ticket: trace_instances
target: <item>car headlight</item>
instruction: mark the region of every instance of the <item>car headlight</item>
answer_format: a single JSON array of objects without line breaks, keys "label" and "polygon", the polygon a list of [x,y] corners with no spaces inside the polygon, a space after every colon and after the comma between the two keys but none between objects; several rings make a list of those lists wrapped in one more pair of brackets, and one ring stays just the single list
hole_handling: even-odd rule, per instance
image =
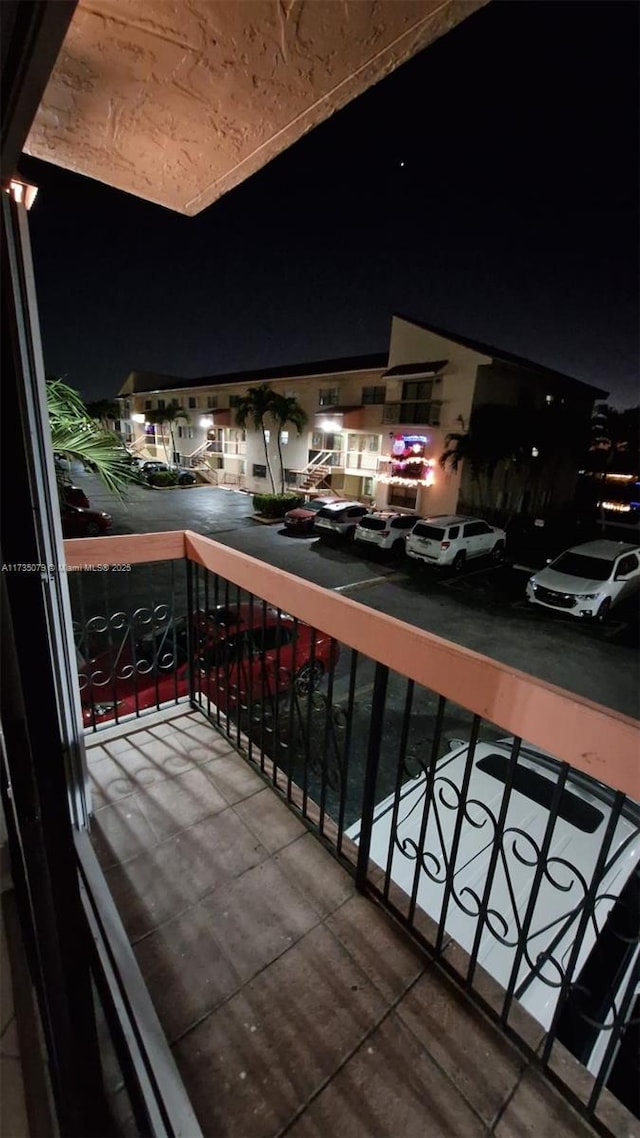
[{"label": "car headlight", "polygon": [[535,577],[531,577],[528,582],[532,589],[535,591],[537,587],[537,581]]},{"label": "car headlight", "polygon": [[593,594],[577,594],[576,599],[580,601],[585,601],[594,600],[598,597],[598,593]]}]

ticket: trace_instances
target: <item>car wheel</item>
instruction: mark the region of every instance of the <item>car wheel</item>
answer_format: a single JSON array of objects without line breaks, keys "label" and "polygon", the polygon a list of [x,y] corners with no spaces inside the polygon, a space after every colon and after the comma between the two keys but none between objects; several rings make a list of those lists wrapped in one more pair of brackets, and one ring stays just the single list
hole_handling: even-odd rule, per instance
[{"label": "car wheel", "polygon": [[504,557],[505,551],[504,541],[498,541],[494,546],[491,552],[491,557],[494,562],[498,563],[502,561]]},{"label": "car wheel", "polygon": [[295,689],[298,695],[305,696],[319,687],[324,673],[324,669],[323,664],[317,661],[312,665],[309,663],[302,666],[297,673],[295,679]]},{"label": "car wheel", "polygon": [[452,565],[452,569],[454,573],[460,573],[465,565],[466,557],[465,552],[459,552],[455,557]]},{"label": "car wheel", "polygon": [[100,528],[96,522],[90,522],[86,527],[86,535],[92,537],[97,536],[101,533]]},{"label": "car wheel", "polygon": [[611,598],[605,597],[598,609],[596,616],[597,621],[602,624],[607,620],[611,607]]}]

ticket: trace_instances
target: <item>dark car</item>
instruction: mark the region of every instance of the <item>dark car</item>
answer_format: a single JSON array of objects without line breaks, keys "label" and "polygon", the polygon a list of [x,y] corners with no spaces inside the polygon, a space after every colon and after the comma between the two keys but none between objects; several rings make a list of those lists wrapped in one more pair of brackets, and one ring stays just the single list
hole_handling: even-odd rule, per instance
[{"label": "dark car", "polygon": [[90,502],[85,492],[81,488],[71,484],[64,483],[59,488],[59,495],[61,504],[79,507],[86,509],[90,509]]},{"label": "dark car", "polygon": [[172,468],[165,462],[157,460],[147,460],[141,464],[140,469],[144,475],[148,475],[154,473],[169,471]]},{"label": "dark car", "polygon": [[177,468],[176,472],[178,476],[178,485],[192,485],[196,484],[197,480],[195,473],[191,470],[187,468]]},{"label": "dark car", "polygon": [[100,535],[112,526],[113,522],[111,515],[105,512],[78,507],[66,503],[61,505],[61,517],[63,534],[64,538],[88,537]]},{"label": "dark car", "polygon": [[[195,613],[193,618],[194,670],[196,691],[223,711],[230,711],[249,699],[256,702],[288,692],[293,684],[298,695],[305,696],[318,686],[325,672],[337,664],[339,647],[328,635],[273,609],[240,604]],[[81,663],[79,673],[83,721],[88,726],[129,715],[187,695],[189,691],[188,631],[186,618],[179,618],[155,630],[151,635],[134,642],[126,635],[122,644]]]}]

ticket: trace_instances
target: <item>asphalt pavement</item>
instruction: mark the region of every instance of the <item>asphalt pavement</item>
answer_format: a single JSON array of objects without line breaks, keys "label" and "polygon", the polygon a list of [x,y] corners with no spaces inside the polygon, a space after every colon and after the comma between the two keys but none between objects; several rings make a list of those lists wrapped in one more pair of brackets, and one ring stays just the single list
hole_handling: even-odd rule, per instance
[{"label": "asphalt pavement", "polygon": [[[508,564],[495,569],[476,561],[462,576],[441,576],[401,559],[394,563],[348,545],[329,545],[312,537],[292,537],[279,525],[263,525],[252,520],[251,495],[210,486],[168,490],[132,486],[126,505],[119,502],[91,475],[76,473],[73,480],[84,487],[94,507],[109,510],[114,520],[112,535],[188,528],[329,589],[339,590],[350,598],[626,714],[638,717],[639,666],[638,661],[638,601],[615,610],[608,625],[584,624],[566,615],[534,610],[523,597],[528,572],[541,567],[537,564],[516,568]],[[130,604],[134,596],[161,604],[170,586],[184,594],[185,578],[179,566],[174,566],[172,580],[164,568],[141,569],[126,580],[91,581],[92,608]],[[85,609],[84,621],[92,614]]]}]

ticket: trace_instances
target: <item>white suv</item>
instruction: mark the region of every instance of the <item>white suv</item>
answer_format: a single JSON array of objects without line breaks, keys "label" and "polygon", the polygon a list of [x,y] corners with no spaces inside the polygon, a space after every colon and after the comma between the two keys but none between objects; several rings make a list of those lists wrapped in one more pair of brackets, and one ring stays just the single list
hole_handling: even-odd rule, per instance
[{"label": "white suv", "polygon": [[406,514],[390,511],[373,511],[362,518],[356,526],[354,537],[355,541],[364,544],[375,545],[377,548],[397,554],[404,552],[406,538],[420,519],[416,515]]},{"label": "white suv", "polygon": [[313,531],[321,538],[339,537],[352,539],[356,525],[367,512],[369,508],[358,502],[343,500],[328,504],[318,511],[314,519]]},{"label": "white suv", "polygon": [[612,607],[640,589],[640,546],[603,539],[582,544],[568,549],[528,580],[526,594],[530,603],[565,612],[579,618],[595,618],[601,622],[606,619]]},{"label": "white suv", "polygon": [[484,520],[463,516],[439,515],[419,521],[407,539],[406,552],[408,556],[434,566],[451,566],[457,573],[462,569],[466,561],[478,556],[491,556],[494,561],[501,561],[505,553],[506,535],[503,530],[491,526]]}]

